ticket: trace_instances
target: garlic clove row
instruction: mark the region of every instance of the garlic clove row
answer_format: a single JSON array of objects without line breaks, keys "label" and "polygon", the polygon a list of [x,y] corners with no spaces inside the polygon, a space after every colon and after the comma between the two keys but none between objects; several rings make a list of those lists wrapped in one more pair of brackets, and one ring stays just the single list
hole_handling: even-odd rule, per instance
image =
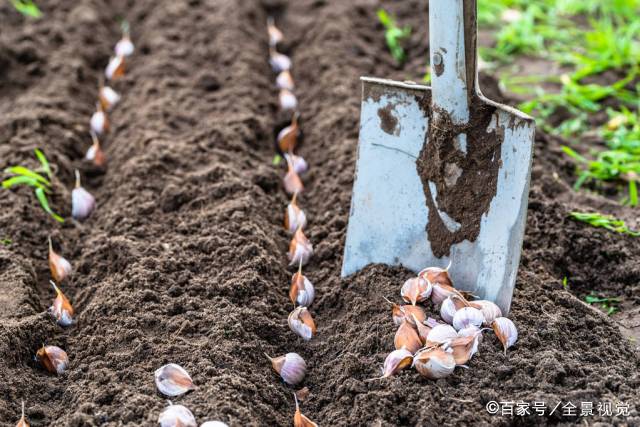
[{"label": "garlic clove row", "polygon": [[60,375],[67,369],[69,361],[66,352],[57,346],[43,346],[43,347],[36,352],[36,359],[48,372]]},{"label": "garlic clove row", "polygon": [[313,318],[307,308],[303,306],[299,306],[291,312],[288,318],[288,323],[291,330],[306,341],[310,340],[316,333],[316,326]]},{"label": "garlic clove row", "polygon": [[302,382],[306,374],[306,364],[303,358],[296,353],[291,352],[279,357],[272,358],[265,353],[265,356],[271,361],[273,369],[276,371],[287,384],[294,386]]},{"label": "garlic clove row", "polygon": [[164,395],[172,397],[179,396],[191,390],[195,389],[192,379],[185,369],[179,365],[172,363],[163,366],[155,371],[155,383],[159,391]]},{"label": "garlic clove row", "polygon": [[505,355],[508,348],[514,345],[518,338],[518,332],[516,327],[514,323],[509,319],[505,317],[496,317],[491,324],[492,328],[503,345]]}]

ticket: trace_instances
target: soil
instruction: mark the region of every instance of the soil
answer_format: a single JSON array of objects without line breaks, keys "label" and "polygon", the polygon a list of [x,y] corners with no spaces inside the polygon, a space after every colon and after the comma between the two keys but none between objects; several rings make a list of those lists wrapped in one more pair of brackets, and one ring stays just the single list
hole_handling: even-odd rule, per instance
[{"label": "soil", "polygon": [[[155,389],[152,372],[166,362],[179,363],[192,374],[198,389],[174,401],[189,406],[199,421],[218,418],[232,425],[290,425],[294,410],[292,392],[273,372],[262,352],[277,355],[296,350],[310,366],[304,384],[311,392],[302,405],[303,412],[321,425],[551,425],[577,422],[640,425],[638,345],[622,335],[618,322],[580,300],[591,291],[620,296],[631,308],[640,306],[640,240],[591,228],[567,219],[568,211],[597,209],[621,217],[637,228],[635,212],[598,195],[572,192],[573,166],[560,152],[561,140],[537,134],[526,236],[511,314],[521,333],[518,343],[504,355],[495,336],[488,333],[468,369],[459,369],[449,378],[431,382],[408,370],[391,379],[371,383],[393,345],[394,327],[384,296],[398,299],[399,287],[412,274],[405,269],[374,265],[347,279],[339,279],[357,142],[361,75],[420,80],[427,52],[426,1],[231,0],[49,1],[42,4],[46,19],[27,22],[5,2],[0,4],[0,168],[17,163],[35,167],[33,148],[42,148],[56,169],[54,208],[68,217],[74,167],[83,170],[84,186],[96,196],[99,208],[87,222],[58,224],[43,213],[28,189],[0,191],[0,402],[0,425],[15,425],[24,399],[31,426],[91,426],[154,425],[166,401]],[[305,274],[316,284],[316,300],[311,308],[318,327],[318,337],[305,344],[287,329],[289,271],[286,258],[289,237],[280,223],[287,200],[280,187],[282,170],[272,166],[273,132],[282,122],[267,56],[266,11],[275,13],[293,61],[305,140],[300,152],[311,165],[300,202],[310,218],[307,233],[316,250]],[[90,144],[87,124],[95,102],[98,78],[119,35],[118,18],[129,20],[136,49],[125,78],[115,86],[124,97],[111,115],[112,131],[104,143],[109,162],[106,171],[94,171],[80,160]],[[488,414],[484,405],[492,400],[557,403],[592,401],[630,404],[630,417],[564,417],[560,411],[543,416],[505,417]],[[48,288],[47,237],[51,235],[58,251],[72,262],[75,276],[62,287],[77,311],[77,325],[62,331],[45,312],[55,294]],[[408,61],[399,68],[388,53],[375,13],[381,4],[416,29],[407,45]],[[71,357],[68,371],[58,378],[45,372],[32,361],[42,343],[62,346]],[[498,98],[495,81],[482,75],[482,91],[492,99]]]}]

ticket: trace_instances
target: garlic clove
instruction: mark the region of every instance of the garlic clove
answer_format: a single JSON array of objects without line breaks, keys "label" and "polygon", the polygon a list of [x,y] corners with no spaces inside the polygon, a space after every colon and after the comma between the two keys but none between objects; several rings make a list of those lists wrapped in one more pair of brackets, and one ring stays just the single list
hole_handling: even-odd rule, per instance
[{"label": "garlic clove", "polygon": [[66,352],[57,346],[44,346],[36,352],[36,359],[47,371],[61,375],[65,371],[68,366],[69,360]]},{"label": "garlic clove", "polygon": [[276,80],[276,84],[279,89],[286,89],[290,91],[293,91],[295,84],[292,76],[289,70],[284,70],[277,75]]},{"label": "garlic clove", "polygon": [[413,277],[415,278],[408,279],[403,285],[401,289],[401,295],[404,300],[414,305],[419,302],[423,301],[428,298],[432,291],[432,286],[429,282],[419,277]]},{"label": "garlic clove", "polygon": [[383,368],[383,374],[381,378],[386,378],[392,376],[396,374],[400,371],[411,365],[413,358],[413,354],[406,349],[402,348],[402,349],[395,350],[388,355],[385,360]]},{"label": "garlic clove", "polygon": [[518,332],[516,327],[514,323],[509,319],[505,317],[498,317],[494,319],[491,325],[492,328],[503,345],[505,356],[508,348],[514,345],[518,338]]},{"label": "garlic clove", "polygon": [[297,174],[301,175],[307,172],[309,168],[308,164],[304,158],[300,156],[292,154],[284,154],[286,161],[291,163],[292,168]]},{"label": "garlic clove", "polygon": [[105,77],[109,80],[113,80],[120,77],[124,76],[125,70],[124,56],[116,56],[111,58],[105,70]]},{"label": "garlic clove", "polygon": [[426,345],[436,344],[440,344],[445,343],[458,336],[456,330],[451,326],[447,324],[439,324],[431,328],[427,336]]},{"label": "garlic clove", "polygon": [[455,370],[456,363],[452,353],[449,352],[437,347],[430,347],[422,350],[415,355],[413,361],[413,365],[420,374],[426,378],[435,379],[443,378],[451,374]]},{"label": "garlic clove", "polygon": [[299,113],[295,112],[292,117],[292,120],[290,125],[280,130],[276,138],[278,143],[278,147],[282,153],[290,153],[294,151],[297,145],[298,136],[300,132],[298,122]]},{"label": "garlic clove", "polygon": [[437,267],[429,267],[422,270],[418,275],[433,284],[445,285],[450,287],[454,286],[449,273],[450,263],[448,267],[444,269]]},{"label": "garlic clove", "polygon": [[269,43],[270,47],[275,48],[277,44],[281,42],[284,38],[283,34],[275,25],[274,18],[270,16],[267,19],[267,27],[269,38]]},{"label": "garlic clove", "polygon": [[76,178],[76,186],[72,192],[72,218],[82,221],[89,217],[95,208],[96,204],[95,199],[90,193],[81,186],[79,173],[77,169],[75,172]]},{"label": "garlic clove", "polygon": [[200,427],[229,427],[226,423],[219,421],[207,421],[200,425]]},{"label": "garlic clove", "polygon": [[72,270],[71,264],[64,258],[58,254],[53,250],[51,238],[49,238],[49,254],[48,256],[49,260],[49,264],[51,275],[56,282],[61,283],[67,277],[71,274]]},{"label": "garlic clove", "polygon": [[124,35],[117,43],[114,49],[116,56],[120,56],[124,57],[131,56],[134,52],[135,48],[133,43],[128,35]]},{"label": "garlic clove", "polygon": [[296,172],[291,165],[283,179],[283,185],[285,190],[288,194],[293,195],[298,194],[303,191],[304,187],[302,182],[297,172]]},{"label": "garlic clove", "polygon": [[438,305],[442,303],[447,297],[454,295],[460,295],[460,293],[454,288],[450,286],[442,284],[436,283],[433,286],[433,290],[431,294],[431,299],[434,305]]},{"label": "garlic clove", "polygon": [[306,307],[301,306],[294,309],[290,314],[288,318],[288,323],[291,330],[306,341],[310,340],[316,333],[316,326],[310,313]]},{"label": "garlic clove", "polygon": [[452,354],[457,365],[465,365],[478,350],[479,338],[482,332],[478,331],[474,335],[464,336],[460,336],[451,340],[447,345],[447,347],[452,349]]},{"label": "garlic clove", "polygon": [[288,257],[290,262],[289,265],[293,265],[297,264],[302,265],[306,265],[313,253],[313,247],[311,243],[304,234],[301,228],[298,228],[293,237],[290,243]]},{"label": "garlic clove", "polygon": [[454,316],[457,310],[456,306],[451,296],[444,299],[440,307],[440,315],[443,321],[449,324],[452,324]]},{"label": "garlic clove", "polygon": [[198,427],[194,416],[189,409],[182,405],[177,405],[171,404],[161,412],[158,418],[159,427]]},{"label": "garlic clove", "polygon": [[96,134],[92,130],[91,133],[93,143],[91,147],[86,151],[85,159],[93,162],[95,166],[99,167],[103,167],[106,163],[106,156],[104,152],[101,148],[99,140]]},{"label": "garlic clove", "polygon": [[30,427],[30,424],[26,421],[25,412],[25,404],[23,400],[22,402],[22,406],[21,417],[16,426],[17,427]]},{"label": "garlic clove", "polygon": [[418,335],[423,346],[426,344],[428,335],[432,328],[428,326],[427,326],[421,321],[413,314],[411,314],[411,317],[413,317],[415,327],[416,327]]},{"label": "garlic clove", "polygon": [[49,308],[49,312],[53,315],[57,322],[60,326],[65,327],[69,326],[73,324],[73,317],[74,311],[69,301],[66,297],[56,285],[52,280],[50,282],[56,293],[56,297],[54,301],[52,306]]},{"label": "garlic clove", "polygon": [[483,336],[481,332],[488,329],[488,328],[481,329],[475,326],[471,325],[467,327],[459,330],[458,332],[458,336],[460,337],[471,336],[477,336],[478,340],[478,342],[482,342],[483,338]]},{"label": "garlic clove", "polygon": [[274,49],[270,49],[270,57],[269,62],[272,68],[275,73],[279,73],[283,71],[290,70],[292,63],[291,59],[287,56],[283,54],[278,52]]},{"label": "garlic clove", "polygon": [[424,322],[426,318],[426,314],[423,308],[415,305],[403,305],[399,308],[404,314],[405,319],[413,326],[415,326],[415,318],[419,323]]},{"label": "garlic clove", "polygon": [[472,307],[479,309],[482,313],[484,317],[483,325],[487,326],[491,325],[496,318],[502,317],[502,313],[500,308],[494,303],[490,301],[484,300],[476,300],[469,303]]},{"label": "garlic clove", "polygon": [[289,294],[291,300],[294,305],[299,305],[305,307],[309,307],[313,302],[315,295],[315,290],[313,285],[301,272],[301,267],[298,271],[293,275]]},{"label": "garlic clove", "polygon": [[296,193],[287,207],[285,214],[284,226],[289,232],[294,233],[297,229],[305,227],[307,223],[306,215],[303,210],[299,208],[296,201],[297,197],[297,193]]},{"label": "garlic clove", "polygon": [[463,307],[455,312],[452,323],[453,326],[457,331],[473,325],[473,326],[480,327],[484,321],[484,317],[481,311],[475,308],[471,307]]},{"label": "garlic clove", "polygon": [[90,122],[90,127],[91,131],[97,135],[101,135],[107,132],[109,128],[109,123],[108,118],[100,103],[98,103],[96,110],[91,117]]},{"label": "garlic clove", "polygon": [[110,110],[119,102],[121,98],[119,94],[115,90],[108,86],[101,86],[99,90],[99,99],[102,109],[106,111]]},{"label": "garlic clove", "polygon": [[297,396],[294,392],[294,397],[296,406],[296,410],[294,416],[294,427],[318,427],[318,425],[314,422],[301,413],[298,401]]},{"label": "garlic clove", "polygon": [[155,383],[161,394],[172,397],[179,396],[191,390],[195,389],[192,379],[185,369],[178,365],[173,363],[171,363],[163,366],[155,371]]},{"label": "garlic clove", "polygon": [[409,351],[413,354],[417,352],[422,346],[422,342],[417,332],[406,319],[405,319],[400,326],[396,332],[394,339],[394,343],[396,350],[402,349],[403,348]]},{"label": "garlic clove", "polygon": [[293,92],[287,89],[281,89],[279,93],[279,105],[282,111],[294,110],[297,108],[298,102],[296,97]]},{"label": "garlic clove", "polygon": [[306,374],[306,364],[303,358],[296,353],[291,352],[279,357],[272,358],[265,353],[265,356],[271,361],[273,368],[287,384],[294,386],[302,382]]}]

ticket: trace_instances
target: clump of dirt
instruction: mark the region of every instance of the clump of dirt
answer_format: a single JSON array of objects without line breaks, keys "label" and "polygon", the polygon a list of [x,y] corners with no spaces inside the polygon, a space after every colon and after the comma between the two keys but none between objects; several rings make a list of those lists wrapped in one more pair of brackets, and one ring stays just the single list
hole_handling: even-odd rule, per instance
[{"label": "clump of dirt", "polygon": [[[527,230],[511,315],[520,329],[520,342],[504,356],[495,336],[488,333],[470,368],[433,383],[408,370],[386,381],[372,382],[393,344],[394,328],[384,296],[394,299],[409,270],[373,265],[346,280],[339,277],[357,143],[361,74],[406,80],[406,74],[420,78],[426,58],[426,1],[382,2],[383,6],[416,29],[408,44],[408,62],[400,69],[386,51],[382,30],[375,17],[378,1],[176,0],[79,3],[59,0],[42,5],[47,19],[32,23],[16,16],[7,3],[0,5],[3,28],[0,45],[33,44],[39,72],[21,76],[20,87],[5,90],[18,69],[0,75],[0,157],[0,169],[12,164],[32,162],[32,148],[41,147],[53,163],[59,186],[72,187],[73,173],[90,142],[87,132],[99,77],[119,33],[117,18],[124,15],[131,24],[136,51],[125,78],[116,86],[124,98],[112,115],[113,130],[104,143],[109,162],[106,172],[86,179],[85,186],[97,196],[98,209],[88,222],[57,225],[38,207],[28,190],[0,191],[0,238],[12,241],[0,246],[0,372],[0,424],[16,423],[23,398],[32,426],[154,425],[166,401],[155,389],[152,372],[167,361],[182,364],[192,376],[198,389],[174,401],[191,408],[199,421],[218,418],[232,425],[290,425],[294,407],[291,389],[279,381],[262,352],[276,355],[296,350],[310,367],[304,384],[312,391],[301,410],[320,425],[553,424],[577,421],[561,412],[521,418],[489,415],[483,407],[491,400],[563,402],[597,401],[628,402],[631,416],[613,418],[596,415],[586,420],[638,424],[639,357],[610,318],[583,303],[560,284],[563,274],[569,276],[569,290],[585,293],[589,281],[606,290],[638,295],[638,241],[589,228],[566,219],[567,210],[595,208],[613,211],[617,208],[607,200],[570,191],[571,166],[559,155],[560,142],[540,134],[537,138]],[[267,60],[266,12],[274,7],[292,57],[306,143],[300,150],[311,166],[300,201],[309,216],[308,235],[316,250],[306,275],[315,283],[318,296],[311,308],[319,328],[317,337],[305,344],[287,329],[289,271],[285,254],[290,239],[280,223],[287,200],[280,188],[281,171],[273,167],[273,129],[278,127],[277,94]],[[77,326],[60,330],[45,312],[54,295],[47,285],[46,240],[49,234],[74,266],[74,278],[62,288],[77,309]],[[60,377],[49,376],[31,358],[42,342],[64,347],[71,359],[69,370]],[[53,207],[68,215],[68,192],[60,191],[53,199]],[[631,209],[621,213],[634,226]]]}]

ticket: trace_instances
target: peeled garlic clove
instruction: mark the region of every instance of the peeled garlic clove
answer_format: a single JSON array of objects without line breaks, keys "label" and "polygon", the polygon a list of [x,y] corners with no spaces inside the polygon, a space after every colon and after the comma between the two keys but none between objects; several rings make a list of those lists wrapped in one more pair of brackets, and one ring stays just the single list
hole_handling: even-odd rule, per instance
[{"label": "peeled garlic clove", "polygon": [[56,293],[56,297],[53,304],[49,309],[50,312],[54,317],[59,325],[65,327],[69,326],[73,324],[73,317],[74,311],[69,301],[66,297],[56,285],[52,280],[50,282]]},{"label": "peeled garlic clove", "polygon": [[414,305],[419,302],[423,301],[428,298],[431,294],[432,290],[432,285],[425,280],[419,277],[413,277],[415,278],[408,279],[403,285],[401,289],[401,295],[404,300]]},{"label": "peeled garlic clove", "polygon": [[276,138],[278,143],[278,147],[282,153],[289,153],[294,151],[296,147],[299,134],[299,130],[298,121],[299,114],[297,112],[293,114],[292,121],[290,125],[280,130]]},{"label": "peeled garlic clove", "polygon": [[90,125],[91,131],[97,135],[101,135],[107,132],[109,127],[109,122],[106,114],[102,108],[101,104],[97,103],[97,111],[95,111],[91,117],[90,121]]},{"label": "peeled garlic clove", "polygon": [[72,270],[71,264],[64,258],[58,254],[53,250],[52,243],[51,239],[49,237],[49,265],[52,277],[57,283],[61,283],[67,277],[71,274]]},{"label": "peeled garlic clove", "polygon": [[105,70],[105,76],[108,80],[112,80],[123,76],[125,72],[124,56],[116,56],[111,58]]},{"label": "peeled garlic clove", "polygon": [[439,324],[431,328],[427,336],[427,344],[434,343],[441,344],[449,341],[454,338],[458,337],[456,330],[451,326],[447,324]]},{"label": "peeled garlic clove", "polygon": [[171,404],[163,410],[159,416],[158,421],[161,427],[198,427],[194,416],[190,410],[184,406]]},{"label": "peeled garlic clove", "polygon": [[291,163],[292,168],[297,174],[301,175],[308,171],[308,165],[304,158],[300,156],[291,154],[285,154],[285,159]]},{"label": "peeled garlic clove", "polygon": [[422,342],[416,331],[409,323],[406,319],[405,319],[400,326],[397,331],[394,338],[394,343],[396,350],[404,348],[410,351],[412,354],[418,351],[422,346]]},{"label": "peeled garlic clove", "polygon": [[292,200],[287,207],[284,223],[285,229],[289,230],[289,232],[294,233],[297,229],[302,228],[306,226],[307,222],[306,216],[303,210],[299,208],[296,201],[297,193],[294,195]]},{"label": "peeled garlic clove", "polygon": [[95,199],[90,193],[81,186],[79,173],[77,169],[75,172],[76,176],[76,186],[72,192],[72,218],[82,221],[89,217],[95,208],[96,204]]},{"label": "peeled garlic clove", "polygon": [[301,273],[301,268],[300,270],[293,275],[289,295],[291,300],[294,305],[299,305],[305,307],[309,307],[312,303],[315,296],[315,292],[313,284]]},{"label": "peeled garlic clove", "polygon": [[286,89],[292,91],[295,86],[294,81],[291,74],[289,70],[284,70],[277,75],[276,80],[276,84],[279,89]]},{"label": "peeled garlic clove", "polygon": [[452,324],[454,316],[457,310],[456,306],[454,302],[451,297],[447,297],[442,303],[440,309],[440,315],[443,321],[449,324]]},{"label": "peeled garlic clove", "polygon": [[26,421],[25,412],[25,405],[23,400],[22,404],[22,408],[21,417],[19,421],[16,426],[17,427],[30,427],[29,423]]},{"label": "peeled garlic clove", "polygon": [[440,348],[435,347],[422,350],[415,355],[413,361],[413,365],[420,374],[426,378],[435,379],[443,378],[451,374],[455,370],[456,363],[452,353],[446,351]]},{"label": "peeled garlic clove", "polygon": [[316,333],[316,326],[310,313],[306,307],[301,306],[294,309],[290,314],[288,318],[288,323],[291,330],[306,341],[310,340]]},{"label": "peeled garlic clove", "polygon": [[96,134],[92,130],[91,134],[93,143],[91,147],[87,151],[85,156],[86,160],[92,161],[96,167],[103,167],[106,163],[106,156],[101,148],[100,143]]},{"label": "peeled garlic clove", "polygon": [[69,363],[67,353],[57,346],[44,346],[36,352],[36,360],[46,369],[51,373],[62,374],[66,369]]},{"label": "peeled garlic clove", "polygon": [[471,307],[464,307],[457,311],[454,315],[452,324],[456,331],[462,329],[472,326],[480,327],[484,321],[484,317],[481,311],[475,308]]},{"label": "peeled garlic clove", "polygon": [[275,26],[274,18],[270,16],[267,19],[267,27],[269,38],[269,43],[270,47],[275,48],[276,45],[282,41],[284,37],[282,32]]},{"label": "peeled garlic clove", "polygon": [[487,326],[491,325],[494,320],[499,317],[502,317],[502,313],[500,308],[494,303],[490,301],[484,300],[477,300],[470,303],[471,306],[480,310],[484,316],[484,320],[483,325]]},{"label": "peeled garlic clove", "polygon": [[314,422],[301,413],[299,406],[296,394],[294,392],[294,397],[296,406],[296,410],[294,416],[294,427],[318,427],[318,425]]},{"label": "peeled garlic clove", "polygon": [[297,99],[293,92],[287,89],[281,89],[279,93],[279,102],[280,108],[284,111],[291,110],[295,110],[298,104]]},{"label": "peeled garlic clove", "polygon": [[135,49],[134,45],[128,35],[124,35],[117,43],[114,49],[116,56],[120,56],[124,57],[131,56]]},{"label": "peeled garlic clove", "polygon": [[273,358],[265,354],[272,364],[273,368],[282,378],[287,384],[294,386],[302,382],[306,374],[306,364],[303,358],[296,353],[291,352],[279,357]]},{"label": "peeled garlic clove", "polygon": [[451,340],[447,345],[447,347],[452,349],[452,354],[457,365],[465,365],[478,350],[480,332],[479,331],[474,335],[458,337]]},{"label": "peeled garlic clove", "polygon": [[270,51],[270,57],[269,62],[274,72],[277,73],[288,70],[291,68],[292,63],[291,59],[287,56],[276,51],[272,48]]},{"label": "peeled garlic clove", "polygon": [[383,368],[383,374],[381,378],[386,378],[392,376],[396,374],[403,369],[411,365],[413,358],[413,354],[406,349],[402,348],[393,351],[386,357]]},{"label": "peeled garlic clove", "polygon": [[155,371],[155,382],[158,389],[161,393],[167,396],[173,397],[181,395],[191,390],[196,389],[191,378],[185,369],[178,365],[173,363],[171,363],[163,366]]},{"label": "peeled garlic clove", "polygon": [[208,421],[200,425],[200,427],[229,427],[226,423],[219,421]]},{"label": "peeled garlic clove", "polygon": [[304,265],[308,262],[313,252],[313,247],[311,243],[304,234],[301,228],[298,228],[293,237],[290,243],[289,249],[288,256],[290,263],[289,265],[296,265],[294,264]]},{"label": "peeled garlic clove", "polygon": [[99,90],[99,97],[100,103],[104,111],[108,111],[112,109],[120,100],[120,95],[114,90],[108,86],[102,86]]},{"label": "peeled garlic clove", "polygon": [[505,317],[498,317],[492,322],[491,326],[492,328],[503,345],[505,356],[507,349],[515,344],[517,340],[518,336],[517,328],[513,322],[509,319]]},{"label": "peeled garlic clove", "polygon": [[422,270],[418,275],[433,284],[438,284],[453,287],[453,283],[450,277],[449,273],[449,269],[450,265],[445,269],[437,267],[429,267]]}]

